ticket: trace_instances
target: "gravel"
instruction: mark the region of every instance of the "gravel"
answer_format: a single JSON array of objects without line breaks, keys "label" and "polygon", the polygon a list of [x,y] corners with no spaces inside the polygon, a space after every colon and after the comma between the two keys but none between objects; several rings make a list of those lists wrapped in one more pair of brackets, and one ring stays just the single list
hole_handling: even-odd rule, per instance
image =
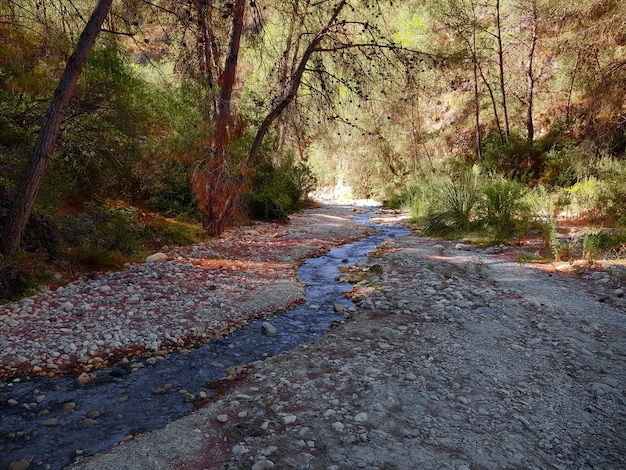
[{"label": "gravel", "polygon": [[626,302],[623,296],[624,280],[617,266],[575,277],[522,266],[499,253],[411,236],[392,240],[344,275],[356,283],[352,296],[357,306],[349,318],[320,338],[291,351],[248,366],[238,376],[225,381],[219,396],[197,411],[155,432],[140,435],[70,468],[101,470],[135,467],[147,470],[170,468],[263,469],[455,469],[626,469]]},{"label": "gravel", "polygon": [[[197,410],[157,431],[134,436],[110,450],[74,463],[70,469],[116,470],[120,468],[315,469],[319,470],[416,468],[429,469],[626,469],[626,345],[624,279],[620,266],[605,266],[603,271],[584,271],[577,277],[518,265],[502,246],[496,252],[411,236],[390,240],[368,258],[341,275],[354,283],[350,316],[323,336],[293,350],[243,367],[222,383],[219,394]],[[79,354],[86,346],[76,338],[77,327],[58,338],[59,348],[10,345],[14,353],[32,361],[29,351],[52,349],[63,355]],[[100,305],[92,297],[80,297],[81,285],[68,287],[75,294],[55,300],[55,315],[72,312],[81,305]],[[147,342],[159,342],[180,321],[172,319],[165,329],[146,327],[136,334]],[[329,240],[340,235],[346,208],[336,211],[338,229],[325,227]],[[107,282],[109,295],[145,296],[145,291],[120,293],[121,286]],[[137,310],[117,333],[121,335],[151,308]],[[113,330],[110,340],[100,334],[100,349],[118,340]],[[19,308],[40,309],[38,299],[19,304]],[[21,323],[24,317],[10,312],[6,319]],[[94,326],[85,322],[82,329],[93,334]],[[189,261],[167,262],[173,264],[190,265]],[[173,265],[163,273],[178,272]],[[15,463],[27,469],[29,461]],[[38,336],[33,342],[48,343]],[[103,321],[114,315],[102,313]]]}]

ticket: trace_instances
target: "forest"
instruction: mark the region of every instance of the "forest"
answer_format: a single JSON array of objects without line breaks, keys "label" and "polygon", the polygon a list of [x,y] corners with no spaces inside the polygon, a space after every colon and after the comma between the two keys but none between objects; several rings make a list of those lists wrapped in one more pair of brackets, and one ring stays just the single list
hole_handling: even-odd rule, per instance
[{"label": "forest", "polygon": [[[83,273],[118,268],[163,247],[190,244],[219,235],[226,227],[256,220],[286,221],[291,213],[310,203],[306,195],[320,188],[344,188],[350,198],[373,198],[391,207],[408,209],[421,233],[455,238],[465,237],[482,244],[514,243],[533,231],[545,239],[549,257],[556,259],[579,256],[592,261],[597,253],[626,258],[626,2],[619,0],[186,0],[2,0],[0,7],[0,301],[19,298],[46,282],[58,282]],[[563,219],[578,226],[577,235],[564,240],[558,236]]]}]

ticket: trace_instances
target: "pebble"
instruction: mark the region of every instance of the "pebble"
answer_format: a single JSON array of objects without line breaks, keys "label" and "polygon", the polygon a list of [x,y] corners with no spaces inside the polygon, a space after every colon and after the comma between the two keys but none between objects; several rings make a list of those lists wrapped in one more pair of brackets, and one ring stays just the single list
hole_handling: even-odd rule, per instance
[{"label": "pebble", "polygon": [[266,335],[271,336],[276,334],[277,330],[275,326],[268,322],[263,322],[261,326],[261,330],[264,335]]},{"label": "pebble", "polygon": [[275,465],[272,461],[268,460],[260,460],[258,461],[252,465],[251,470],[267,470],[274,469]]},{"label": "pebble", "polygon": [[32,461],[32,456],[31,458],[27,458],[18,460],[11,461],[7,466],[7,470],[26,470],[31,467],[30,466]]},{"label": "pebble", "polygon": [[297,416],[293,415],[286,415],[288,416],[283,416],[282,420],[285,425],[293,424],[296,422],[297,418]]}]

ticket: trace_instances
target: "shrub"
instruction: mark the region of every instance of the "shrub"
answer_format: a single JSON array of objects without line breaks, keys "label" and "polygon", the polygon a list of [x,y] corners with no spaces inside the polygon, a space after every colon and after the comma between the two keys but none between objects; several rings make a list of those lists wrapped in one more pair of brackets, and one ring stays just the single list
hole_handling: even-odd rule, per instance
[{"label": "shrub", "polygon": [[446,175],[435,177],[429,182],[426,192],[428,203],[425,219],[425,230],[429,232],[463,230],[469,230],[474,208],[479,198],[479,191],[477,179],[478,171],[476,167],[462,170],[457,174],[452,176]]},{"label": "shrub", "polygon": [[162,217],[158,217],[146,225],[145,231],[147,239],[161,245],[190,245],[200,241],[203,234],[201,227],[177,222],[171,222]]},{"label": "shrub", "polygon": [[[38,254],[48,258],[53,258],[58,254],[60,247],[60,236],[55,221],[51,218],[35,212],[30,215],[21,240],[20,248],[29,253]],[[15,193],[14,191],[0,187],[0,224],[3,224],[9,212]]]},{"label": "shrub", "polygon": [[481,190],[483,195],[482,204],[488,226],[495,230],[497,238],[502,238],[512,234],[515,230],[518,221],[522,219],[528,219],[530,214],[530,208],[524,199],[528,189],[522,184],[499,175],[495,175],[488,179],[488,181],[482,185]]},{"label": "shrub", "polygon": [[0,302],[12,300],[16,299],[28,293],[37,287],[39,283],[47,279],[49,275],[49,270],[45,263],[45,255],[28,253],[22,251],[18,251],[10,255],[0,255]]},{"label": "shrub", "polygon": [[592,260],[598,252],[605,251],[616,248],[626,247],[626,233],[622,233],[618,231],[613,231],[601,230],[597,232],[585,234],[582,247],[584,257],[589,260]]},{"label": "shrub", "polygon": [[270,162],[262,162],[256,165],[250,188],[247,192],[241,196],[248,213],[253,219],[262,220],[280,220],[299,209],[301,197],[313,188],[315,180],[309,168],[304,163],[294,164],[290,160],[275,168]]},{"label": "shrub", "polygon": [[88,253],[96,253],[95,258],[105,258],[104,253],[117,253],[122,256],[130,256],[137,255],[141,249],[141,240],[142,228],[138,223],[138,215],[136,209],[112,203],[106,205],[94,202],[87,202],[85,206],[85,212],[68,218],[64,221],[62,229],[63,238],[68,245],[77,249],[79,259],[89,258]]},{"label": "shrub", "polygon": [[529,149],[527,140],[516,134],[512,133],[507,142],[502,142],[501,138],[499,134],[492,134],[486,138],[483,145],[482,157],[480,164],[485,170],[505,175],[514,179],[523,181],[533,176],[528,166]]},{"label": "shrub", "polygon": [[554,147],[543,154],[544,169],[542,174],[541,181],[549,186],[566,187],[571,187],[583,178],[584,167],[580,164],[585,160],[584,152],[575,143],[571,142],[560,148]]},{"label": "shrub", "polygon": [[190,166],[176,160],[167,159],[151,164],[153,170],[142,183],[142,189],[150,209],[171,217],[182,217],[188,220],[201,220],[201,213],[195,202],[193,190],[190,179],[191,171]]}]

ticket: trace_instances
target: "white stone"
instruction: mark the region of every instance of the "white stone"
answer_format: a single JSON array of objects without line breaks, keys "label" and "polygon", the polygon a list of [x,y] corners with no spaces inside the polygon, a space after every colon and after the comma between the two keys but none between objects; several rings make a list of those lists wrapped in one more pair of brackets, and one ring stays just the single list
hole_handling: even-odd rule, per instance
[{"label": "white stone", "polygon": [[297,421],[297,416],[293,415],[288,415],[283,417],[283,423],[286,425],[295,423],[296,419]]},{"label": "white stone", "polygon": [[146,262],[150,263],[159,262],[163,262],[168,260],[168,256],[164,253],[160,252],[149,256],[146,258]]},{"label": "white stone", "polygon": [[272,461],[268,460],[258,460],[251,468],[251,470],[267,470],[272,469],[276,466],[275,465]]}]

